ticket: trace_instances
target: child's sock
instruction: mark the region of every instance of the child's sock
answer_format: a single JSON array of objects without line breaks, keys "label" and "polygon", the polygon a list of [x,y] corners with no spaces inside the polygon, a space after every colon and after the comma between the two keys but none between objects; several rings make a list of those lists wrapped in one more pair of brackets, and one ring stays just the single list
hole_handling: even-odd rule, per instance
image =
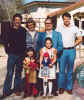
[{"label": "child's sock", "polygon": [[48,82],[49,88],[49,93],[51,96],[52,90],[52,82]]},{"label": "child's sock", "polygon": [[43,84],[44,96],[46,96],[47,88],[47,82],[43,82]]}]

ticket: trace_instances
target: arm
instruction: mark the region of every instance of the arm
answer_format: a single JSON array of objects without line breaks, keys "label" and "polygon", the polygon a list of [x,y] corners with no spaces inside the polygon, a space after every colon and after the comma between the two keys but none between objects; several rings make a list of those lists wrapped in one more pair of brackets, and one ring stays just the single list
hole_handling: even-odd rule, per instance
[{"label": "arm", "polygon": [[50,65],[49,63],[49,65],[51,68],[52,66],[56,61],[57,56],[56,58],[57,52],[57,51],[54,47],[53,54],[53,59]]},{"label": "arm", "polygon": [[43,52],[41,48],[40,53],[40,68],[43,67],[42,63],[43,59]]},{"label": "arm", "polygon": [[78,36],[76,41],[75,42],[75,47],[81,43],[82,41],[82,36]]},{"label": "arm", "polygon": [[54,54],[52,63],[50,64],[54,64],[56,61],[57,50],[55,49],[54,48],[53,54]]},{"label": "arm", "polygon": [[57,49],[58,53],[63,50],[63,44],[62,37],[60,32],[56,33],[58,34],[58,38],[57,45]]},{"label": "arm", "polygon": [[76,30],[75,35],[77,38],[75,42],[75,46],[74,44],[75,47],[81,43],[82,41],[82,37],[81,33],[77,27],[74,27],[75,32]]}]

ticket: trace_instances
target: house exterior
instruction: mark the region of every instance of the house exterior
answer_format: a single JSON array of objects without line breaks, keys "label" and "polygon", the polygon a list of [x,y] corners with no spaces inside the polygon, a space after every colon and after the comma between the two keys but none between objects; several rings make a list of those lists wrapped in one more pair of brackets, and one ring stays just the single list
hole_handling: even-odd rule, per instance
[{"label": "house exterior", "polygon": [[[23,18],[23,22],[26,22],[29,17],[35,18],[33,19],[35,20],[37,24],[35,25],[37,25],[36,29],[39,31],[44,31],[45,27],[45,18],[47,18],[48,14],[54,11],[56,11],[62,8],[64,8],[71,5],[72,4],[76,3],[74,2],[55,2],[41,1],[33,1],[35,2],[31,2],[26,4],[19,8],[17,9],[20,11],[21,11]],[[53,21],[54,20],[53,22],[55,23],[55,26],[57,22],[57,18],[55,17],[53,17]]]},{"label": "house exterior", "polygon": [[[55,25],[59,25],[63,23],[62,20],[61,16],[64,12],[68,12],[71,13],[72,17],[71,21],[73,25],[74,23],[80,30],[83,37],[84,35],[84,2],[80,1],[81,2],[34,2],[27,4],[20,8],[19,9],[23,10],[23,13],[22,12],[23,17],[23,21],[25,21],[26,23],[28,17],[33,17],[37,23],[37,30],[40,31],[44,31],[45,29],[45,24],[44,22],[46,17],[48,16],[52,17],[53,21]],[[83,53],[84,47],[84,45],[81,45],[77,47],[78,51],[77,49],[77,57],[84,57]],[[25,10],[26,13],[24,13]],[[24,20],[25,18],[26,20]]]},{"label": "house exterior", "polygon": [[[48,16],[53,17],[51,18],[55,21],[53,21],[55,25],[60,24],[62,23],[61,16],[64,12],[70,12],[73,17],[72,18],[72,23],[73,21],[78,28],[79,26],[79,28],[83,35],[83,32],[84,28],[83,30],[84,23],[83,18],[84,18],[83,16],[84,2],[80,1],[81,2],[56,2],[40,1],[34,1],[29,3],[28,3],[19,8],[17,8],[21,11],[23,18],[23,22],[26,22],[29,17],[35,18],[34,19],[36,22],[37,28],[35,28],[39,31],[44,31],[45,27],[45,18]],[[23,24],[24,26],[26,25],[24,24]],[[82,16],[81,14],[82,12]]]},{"label": "house exterior", "polygon": [[[62,19],[61,16],[64,12],[68,12],[72,15],[72,19],[71,20],[73,24],[75,24],[80,30],[83,37],[84,35],[84,2],[79,2],[75,3],[67,7],[61,9],[57,11],[55,11],[49,14],[48,16],[52,17],[57,16],[58,21],[57,22],[58,25],[61,24],[62,24]],[[61,23],[60,23],[60,22],[61,22]]]}]

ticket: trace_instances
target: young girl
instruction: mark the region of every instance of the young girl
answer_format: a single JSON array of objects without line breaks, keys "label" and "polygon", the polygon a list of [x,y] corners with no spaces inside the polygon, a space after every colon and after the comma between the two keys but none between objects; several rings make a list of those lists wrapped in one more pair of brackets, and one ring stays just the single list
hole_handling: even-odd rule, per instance
[{"label": "young girl", "polygon": [[[45,47],[42,48],[40,52],[40,70],[39,77],[42,78],[43,78],[43,87],[44,95],[42,96],[46,96],[47,94],[47,85],[49,89],[49,91],[48,96],[52,96],[52,80],[55,79],[56,79],[56,65],[55,67],[56,58],[57,50],[54,48],[52,48],[52,42],[51,38],[46,38],[45,43]],[[45,58],[46,56],[47,58],[46,59],[48,60],[45,60]],[[43,62],[46,61],[45,63]]]},{"label": "young girl", "polygon": [[31,96],[36,96],[37,95],[36,82],[37,81],[36,78],[37,75],[36,70],[38,66],[36,63],[35,56],[34,57],[35,53],[34,50],[31,46],[27,51],[26,55],[27,53],[27,55],[24,60],[23,63],[24,63],[23,66],[25,70],[25,79],[26,85],[25,90],[24,97],[30,96],[33,95]]}]

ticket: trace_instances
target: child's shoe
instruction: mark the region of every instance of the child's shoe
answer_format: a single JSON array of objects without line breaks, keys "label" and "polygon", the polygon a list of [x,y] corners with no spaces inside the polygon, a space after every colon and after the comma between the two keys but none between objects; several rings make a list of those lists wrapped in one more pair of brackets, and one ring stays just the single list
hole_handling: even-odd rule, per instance
[{"label": "child's shoe", "polygon": [[45,99],[47,97],[46,94],[43,94],[43,98]]},{"label": "child's shoe", "polygon": [[54,96],[50,93],[48,93],[48,98],[52,98]]}]

